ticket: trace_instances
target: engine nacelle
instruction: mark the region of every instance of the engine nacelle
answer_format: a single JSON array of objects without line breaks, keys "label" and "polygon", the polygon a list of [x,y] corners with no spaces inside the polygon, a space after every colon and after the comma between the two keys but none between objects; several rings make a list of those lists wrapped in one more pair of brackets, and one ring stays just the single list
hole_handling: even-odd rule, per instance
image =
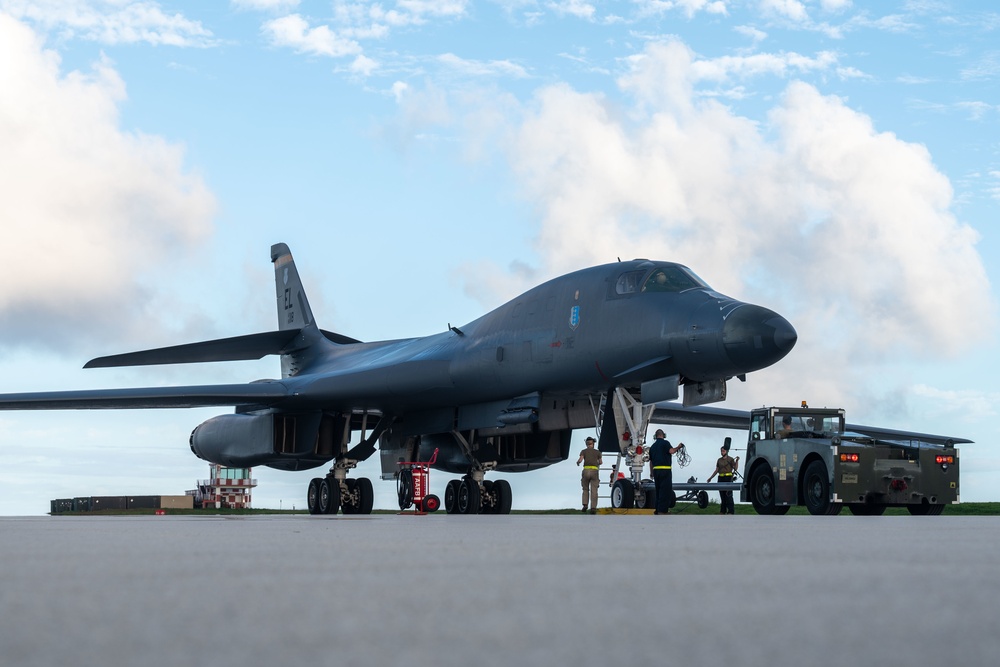
[{"label": "engine nacelle", "polygon": [[228,467],[250,467],[262,465],[284,470],[300,470],[318,467],[333,458],[331,447],[320,447],[320,425],[325,421],[321,412],[293,415],[278,413],[260,414],[229,414],[212,418],[195,428],[190,437],[191,451],[201,459]]}]

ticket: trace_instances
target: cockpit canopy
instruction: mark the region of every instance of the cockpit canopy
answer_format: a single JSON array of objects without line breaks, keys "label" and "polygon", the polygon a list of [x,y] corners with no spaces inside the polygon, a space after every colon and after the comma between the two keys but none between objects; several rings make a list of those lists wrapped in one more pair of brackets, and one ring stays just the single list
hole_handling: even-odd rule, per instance
[{"label": "cockpit canopy", "polygon": [[626,271],[618,276],[615,286],[615,295],[620,296],[649,292],[680,292],[695,288],[705,288],[709,286],[689,269],[683,265],[665,263],[655,265],[645,269]]}]

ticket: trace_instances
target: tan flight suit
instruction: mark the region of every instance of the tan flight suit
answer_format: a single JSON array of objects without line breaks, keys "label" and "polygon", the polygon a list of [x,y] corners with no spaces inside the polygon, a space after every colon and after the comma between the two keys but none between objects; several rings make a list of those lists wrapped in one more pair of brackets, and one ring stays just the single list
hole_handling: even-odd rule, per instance
[{"label": "tan flight suit", "polygon": [[599,485],[599,464],[602,457],[600,451],[593,447],[583,449],[580,455],[583,459],[583,469],[581,482],[582,486],[582,504],[585,509],[588,505],[588,501],[591,510],[595,510],[597,505]]},{"label": "tan flight suit", "polygon": [[[736,469],[736,461],[727,454],[718,459],[716,470],[720,482],[730,483],[734,481],[734,473]],[[732,491],[719,491],[720,495],[721,505],[720,514],[734,514],[734,500]]]}]

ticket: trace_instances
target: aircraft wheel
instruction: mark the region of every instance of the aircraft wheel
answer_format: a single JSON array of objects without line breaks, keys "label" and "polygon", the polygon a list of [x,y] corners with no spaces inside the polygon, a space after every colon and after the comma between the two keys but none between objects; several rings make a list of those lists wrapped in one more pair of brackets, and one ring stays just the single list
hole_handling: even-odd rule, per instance
[{"label": "aircraft wheel", "polygon": [[357,480],[349,478],[344,481],[347,488],[347,495],[342,498],[342,510],[344,514],[354,514],[358,513],[357,504]]},{"label": "aircraft wheel", "polygon": [[493,489],[496,496],[496,503],[494,507],[494,513],[503,515],[510,514],[512,502],[512,490],[510,484],[504,479],[494,481]]},{"label": "aircraft wheel", "polygon": [[404,510],[411,506],[413,502],[413,490],[412,471],[408,469],[402,469],[397,478],[397,493],[398,503],[400,510]]},{"label": "aircraft wheel", "polygon": [[316,514],[320,513],[319,506],[319,487],[323,480],[319,478],[314,478],[309,483],[307,491],[307,507],[310,514]]},{"label": "aircraft wheel", "polygon": [[481,490],[479,484],[470,478],[466,477],[461,481],[458,493],[457,502],[458,513],[463,514],[479,514],[481,510]]},{"label": "aircraft wheel", "polygon": [[706,509],[709,505],[709,500],[707,491],[702,490],[697,493],[697,504],[700,509]]},{"label": "aircraft wheel", "polygon": [[626,479],[618,479],[613,483],[611,494],[611,507],[618,509],[630,509],[634,507],[635,503],[635,489],[631,481]]},{"label": "aircraft wheel", "polygon": [[447,483],[444,498],[445,509],[448,514],[454,514],[458,513],[458,505],[457,501],[459,488],[461,483],[459,480],[453,479]]},{"label": "aircraft wheel", "polygon": [[340,485],[335,479],[328,477],[320,480],[318,502],[319,513],[326,514],[336,514],[340,506]]},{"label": "aircraft wheel", "polygon": [[374,502],[374,492],[373,485],[370,479],[362,477],[356,480],[356,485],[358,501],[358,505],[355,513],[367,515],[371,514]]},{"label": "aircraft wheel", "polygon": [[[634,506],[639,509],[644,509],[650,506],[646,503],[649,499],[645,491],[640,488],[640,489],[634,491]],[[655,493],[654,495],[654,503],[655,501]]]},{"label": "aircraft wheel", "polygon": [[495,514],[497,507],[496,502],[497,500],[494,489],[494,482],[490,480],[484,480],[482,487],[483,491],[483,500],[480,512],[482,514]]},{"label": "aircraft wheel", "polygon": [[751,474],[749,486],[750,498],[755,511],[761,515],[767,515],[778,514],[775,505],[775,491],[773,477],[769,468],[765,465],[760,465],[755,468]]},{"label": "aircraft wheel", "polygon": [[826,465],[822,460],[816,460],[808,465],[803,476],[802,494],[804,503],[810,514],[815,515],[834,515],[839,513],[842,505],[830,502],[830,493],[829,480]]}]

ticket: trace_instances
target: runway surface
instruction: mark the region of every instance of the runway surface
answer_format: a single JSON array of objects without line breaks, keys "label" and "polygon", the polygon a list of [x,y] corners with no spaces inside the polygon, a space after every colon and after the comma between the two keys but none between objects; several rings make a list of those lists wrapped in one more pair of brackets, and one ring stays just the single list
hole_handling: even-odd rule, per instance
[{"label": "runway surface", "polygon": [[439,514],[423,516],[319,517],[0,517],[0,654],[4,666],[99,665],[103,666],[162,665],[620,665],[631,663],[686,665],[994,665],[1000,648],[997,555],[1000,544],[1000,517],[820,517],[571,515],[450,516]]}]

